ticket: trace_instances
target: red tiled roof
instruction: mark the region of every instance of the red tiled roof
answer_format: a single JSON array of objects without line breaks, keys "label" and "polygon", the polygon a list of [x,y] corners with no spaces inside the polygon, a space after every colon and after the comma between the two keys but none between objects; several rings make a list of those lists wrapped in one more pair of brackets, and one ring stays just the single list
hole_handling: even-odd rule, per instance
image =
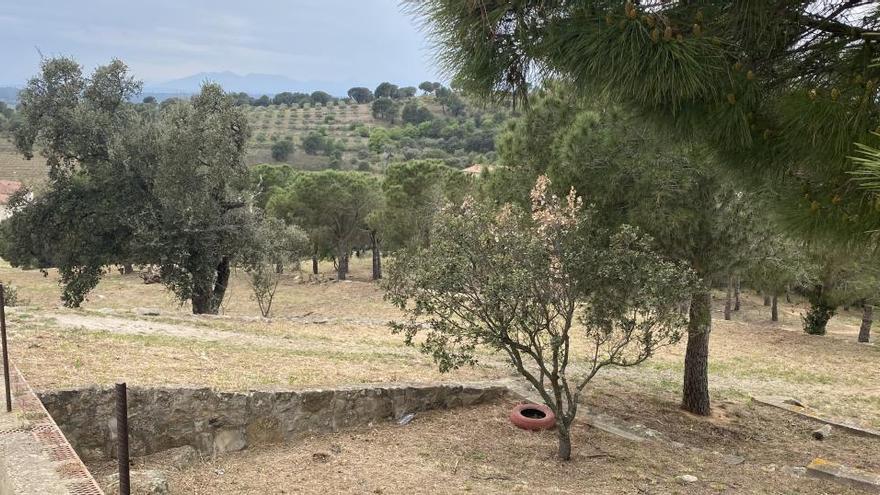
[{"label": "red tiled roof", "polygon": [[6,180],[0,180],[0,204],[6,204],[10,196],[15,192],[22,187],[22,183],[18,181]]}]

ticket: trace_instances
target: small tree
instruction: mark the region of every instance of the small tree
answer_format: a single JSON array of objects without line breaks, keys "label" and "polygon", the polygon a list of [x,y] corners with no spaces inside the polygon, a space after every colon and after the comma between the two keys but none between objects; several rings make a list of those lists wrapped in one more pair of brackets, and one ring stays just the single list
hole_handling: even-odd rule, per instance
[{"label": "small tree", "polygon": [[249,276],[249,280],[253,293],[253,297],[256,301],[264,318],[270,315],[273,299],[284,270],[284,265],[290,263],[298,264],[300,259],[309,249],[309,239],[303,230],[296,226],[286,226],[282,220],[275,218],[265,218],[256,231],[256,248],[245,261],[244,266]]},{"label": "small tree", "polygon": [[[406,312],[407,320],[391,324],[395,332],[403,332],[409,345],[422,330],[428,333],[420,345],[422,351],[433,356],[442,372],[476,362],[475,351],[479,345],[505,354],[511,366],[532,385],[555,415],[560,459],[569,460],[571,452],[570,430],[583,390],[600,369],[607,366],[635,366],[651,356],[657,348],[679,341],[685,321],[676,306],[689,296],[693,275],[682,266],[663,260],[649,248],[650,240],[628,225],[608,237],[593,225],[573,190],[564,203],[547,192],[548,180],[541,176],[532,194],[532,215],[511,204],[498,209],[468,199],[459,207],[447,208],[437,216],[431,249],[408,250],[393,264],[385,285],[387,299]],[[577,360],[577,368],[567,366]]]},{"label": "small tree", "polygon": [[871,250],[857,245],[843,247],[830,243],[814,242],[805,246],[808,268],[800,289],[809,301],[811,305],[803,317],[803,328],[806,333],[814,335],[825,335],[827,323],[836,313],[839,306],[868,298],[877,297],[880,274],[876,257]]},{"label": "small tree", "polygon": [[271,152],[273,160],[281,162],[286,160],[293,151],[294,150],[294,146],[293,142],[289,139],[284,139],[274,143],[271,148]]},{"label": "small tree", "polygon": [[421,105],[415,101],[409,101],[402,107],[401,118],[404,123],[409,123],[417,125],[432,119],[433,115],[429,109]]},{"label": "small tree", "polygon": [[372,102],[372,114],[374,118],[386,121],[392,124],[395,122],[400,112],[400,104],[388,97],[380,97]]}]

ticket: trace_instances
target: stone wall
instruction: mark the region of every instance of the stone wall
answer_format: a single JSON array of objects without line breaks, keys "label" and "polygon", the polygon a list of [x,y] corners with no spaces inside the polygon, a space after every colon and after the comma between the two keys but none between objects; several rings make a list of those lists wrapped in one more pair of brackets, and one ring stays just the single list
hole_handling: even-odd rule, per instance
[{"label": "stone wall", "polygon": [[[473,405],[500,399],[508,393],[507,388],[499,385],[469,384],[423,384],[286,391],[219,392],[206,388],[149,388],[131,387],[128,391],[130,447],[133,456],[145,455],[187,445],[209,455],[242,449],[250,445],[288,441],[316,433],[334,432],[341,428],[400,417],[406,413]],[[116,427],[114,389],[90,387],[81,389],[44,392],[40,398],[69,441],[85,460],[99,460],[115,456]]]}]

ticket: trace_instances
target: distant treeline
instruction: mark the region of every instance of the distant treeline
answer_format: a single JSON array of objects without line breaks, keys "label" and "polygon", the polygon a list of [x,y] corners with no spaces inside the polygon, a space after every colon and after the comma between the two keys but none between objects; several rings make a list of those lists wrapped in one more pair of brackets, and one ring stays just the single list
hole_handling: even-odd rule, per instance
[{"label": "distant treeline", "polygon": [[[318,90],[311,93],[297,92],[281,92],[271,96],[264,94],[258,97],[254,97],[246,92],[233,92],[229,93],[237,105],[243,105],[263,107],[273,105],[303,106],[319,104],[324,105],[333,104],[343,100],[350,100],[360,104],[369,103],[378,98],[400,99],[414,97],[420,89],[426,94],[431,94],[450,91],[440,83],[425,81],[418,88],[411,86],[400,87],[390,82],[382,82],[373,90],[366,87],[353,87],[348,90],[346,99],[334,96],[327,92]],[[143,99],[144,103],[159,102],[178,98],[186,95],[156,94],[147,94]]]}]

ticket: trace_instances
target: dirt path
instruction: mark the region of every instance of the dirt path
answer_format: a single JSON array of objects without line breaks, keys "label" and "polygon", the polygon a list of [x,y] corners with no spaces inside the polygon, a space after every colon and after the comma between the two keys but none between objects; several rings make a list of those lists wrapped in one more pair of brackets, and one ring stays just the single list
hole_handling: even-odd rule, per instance
[{"label": "dirt path", "polygon": [[[383,352],[408,356],[410,350],[396,346],[389,346],[377,349],[376,343],[362,344],[347,342],[345,346],[339,346],[336,342],[307,339],[294,339],[290,336],[257,335],[233,330],[222,330],[179,323],[173,323],[109,316],[58,312],[46,314],[45,317],[50,318],[60,327],[69,328],[83,328],[93,331],[102,331],[122,335],[148,336],[153,335],[210,342],[220,342],[238,346],[290,349],[300,351],[331,351],[339,353]],[[322,319],[311,323],[322,324],[330,320]]]}]

